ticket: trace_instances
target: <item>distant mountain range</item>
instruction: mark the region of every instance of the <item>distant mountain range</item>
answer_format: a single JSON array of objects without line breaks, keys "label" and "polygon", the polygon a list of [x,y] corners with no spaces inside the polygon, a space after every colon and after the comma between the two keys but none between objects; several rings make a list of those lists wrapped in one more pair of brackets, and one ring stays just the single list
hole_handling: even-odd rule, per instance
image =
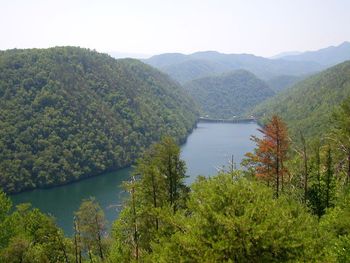
[{"label": "distant mountain range", "polygon": [[321,70],[322,66],[314,62],[295,61],[279,60],[281,59],[274,60],[247,54],[224,54],[213,51],[208,51],[206,52],[199,52],[188,55],[173,53],[175,54],[166,54],[154,56],[149,59],[145,60],[145,62],[155,67],[168,74],[173,78],[181,83],[207,76],[214,75],[240,69],[248,70],[260,78],[266,80],[282,75],[300,75],[309,74]]},{"label": "distant mountain range", "polygon": [[239,69],[247,70],[253,73],[258,77],[264,80],[269,81],[277,77],[284,76],[303,76],[318,72],[326,68],[350,59],[350,42],[345,42],[339,46],[326,48],[320,50],[301,53],[289,52],[278,55],[276,60],[247,54],[224,54],[214,51],[198,52],[188,55],[177,53],[168,53],[154,56],[143,61],[151,65],[170,75],[174,79],[182,83],[203,77],[216,75]]},{"label": "distant mountain range", "polygon": [[305,52],[295,55],[288,55],[280,57],[281,59],[291,61],[307,61],[314,62],[326,67],[329,67],[347,60],[350,60],[350,42],[344,42],[337,46],[332,46],[315,51],[311,51]]},{"label": "distant mountain range", "polygon": [[286,56],[298,55],[302,53],[303,52],[295,51],[290,51],[288,52],[283,52],[278,54],[271,57],[269,58],[274,59],[278,59],[282,58]]}]

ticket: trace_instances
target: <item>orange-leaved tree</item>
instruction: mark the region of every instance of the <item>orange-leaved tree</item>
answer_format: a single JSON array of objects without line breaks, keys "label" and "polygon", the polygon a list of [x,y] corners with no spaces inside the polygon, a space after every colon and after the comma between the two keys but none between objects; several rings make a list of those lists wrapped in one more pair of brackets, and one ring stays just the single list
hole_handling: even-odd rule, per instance
[{"label": "orange-leaved tree", "polygon": [[255,169],[255,173],[257,177],[266,181],[270,185],[274,185],[277,198],[281,189],[283,192],[284,178],[288,172],[284,164],[287,159],[287,155],[289,144],[288,134],[286,125],[278,115],[274,115],[266,126],[259,130],[264,136],[261,138],[253,136],[252,139],[256,144],[257,146],[253,153],[247,153],[248,161]]}]

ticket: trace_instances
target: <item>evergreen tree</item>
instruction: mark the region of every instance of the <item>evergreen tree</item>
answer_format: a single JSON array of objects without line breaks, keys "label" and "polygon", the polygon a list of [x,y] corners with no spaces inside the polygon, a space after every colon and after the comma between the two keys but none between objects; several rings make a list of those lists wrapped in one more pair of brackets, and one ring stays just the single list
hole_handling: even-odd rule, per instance
[{"label": "evergreen tree", "polygon": [[[100,206],[93,197],[83,201],[79,209],[75,214],[76,218],[76,230],[78,231],[77,235],[83,247],[88,254],[91,262],[93,259],[93,255],[97,255],[102,261],[105,257],[105,250],[103,242],[103,238],[105,234],[105,218],[104,213]],[[78,250],[81,250],[80,246]]]},{"label": "evergreen tree", "polygon": [[336,142],[337,145],[341,152],[343,152],[343,157],[340,163],[344,163],[346,165],[343,165],[346,176],[346,183],[350,183],[350,97],[348,97],[342,104],[340,108],[335,112],[333,116],[334,122],[334,127],[332,131],[332,137],[331,135],[332,140]]},{"label": "evergreen tree", "polygon": [[258,130],[263,134],[263,138],[253,137],[252,140],[258,145],[254,153],[249,153],[245,156],[249,158],[248,162],[253,165],[256,171],[256,176],[268,181],[268,184],[274,184],[276,197],[279,197],[279,192],[283,190],[285,180],[285,176],[288,172],[284,164],[287,159],[287,154],[289,147],[289,140],[286,126],[278,116],[274,115],[271,120],[266,126]]},{"label": "evergreen tree", "polygon": [[185,202],[189,189],[184,185],[185,173],[185,163],[180,158],[180,149],[172,138],[168,137],[164,137],[158,144],[155,144],[148,150],[137,161],[134,173],[130,182],[125,183],[125,187],[130,195],[121,214],[119,219],[114,223],[114,232],[115,242],[112,249],[111,256],[115,261],[128,261],[137,260],[144,257],[152,251],[151,244],[159,242],[160,237],[166,235],[171,235],[173,231],[173,227],[168,220],[173,215],[180,209],[184,207]]}]

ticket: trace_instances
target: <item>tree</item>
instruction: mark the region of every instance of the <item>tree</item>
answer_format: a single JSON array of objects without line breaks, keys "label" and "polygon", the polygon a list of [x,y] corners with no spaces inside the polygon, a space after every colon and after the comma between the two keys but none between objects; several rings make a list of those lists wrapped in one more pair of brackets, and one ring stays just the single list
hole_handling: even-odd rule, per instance
[{"label": "tree", "polygon": [[256,177],[265,179],[270,185],[270,183],[274,184],[276,197],[279,197],[279,190],[283,191],[285,176],[288,172],[284,164],[287,159],[287,154],[289,147],[289,142],[287,128],[283,121],[278,116],[274,115],[271,120],[266,126],[258,130],[263,134],[263,138],[252,137],[252,140],[258,145],[253,154],[249,152],[246,156],[248,157],[248,162],[254,166],[256,171]]},{"label": "tree", "polygon": [[1,209],[0,228],[0,262],[21,262],[25,263],[34,262],[61,262],[68,263],[72,257],[70,250],[71,246],[69,240],[65,238],[62,231],[57,227],[52,218],[42,213],[37,209],[32,209],[30,204],[22,204],[17,206],[11,214],[9,210],[5,213],[2,212],[10,208],[10,201],[2,194],[0,194],[0,205]]},{"label": "tree", "polygon": [[188,188],[184,185],[184,180],[186,177],[186,165],[184,161],[180,159],[180,150],[179,146],[175,143],[174,139],[170,137],[164,137],[159,144],[156,144],[156,164],[158,168],[161,175],[166,179],[166,183],[168,188],[168,201],[173,208],[174,214],[181,205],[181,201],[188,192]]},{"label": "tree", "polygon": [[103,240],[105,229],[105,224],[106,222],[103,210],[101,208],[94,198],[91,198],[83,201],[78,211],[75,214],[79,240],[81,237],[81,242],[85,250],[88,254],[91,262],[94,254],[98,255],[103,261],[105,257],[105,250]]},{"label": "tree", "polygon": [[315,246],[317,240],[315,228],[316,221],[303,206],[284,195],[277,199],[272,197],[272,190],[258,182],[251,181],[241,176],[233,181],[230,174],[220,174],[209,178],[201,178],[193,184],[186,210],[172,216],[177,225],[176,231],[171,236],[163,236],[159,243],[152,243],[152,252],[147,259],[151,262],[293,262],[317,260],[318,255]]},{"label": "tree", "polygon": [[115,242],[112,249],[111,256],[114,261],[123,261],[125,262],[142,259],[152,250],[151,244],[159,242],[159,237],[173,234],[173,227],[167,220],[179,210],[184,207],[189,190],[184,184],[185,172],[185,163],[180,158],[180,149],[172,138],[168,137],[164,137],[159,143],[153,145],[137,160],[134,172],[131,181],[125,183],[124,187],[130,194],[120,215],[120,218],[115,222],[113,230],[114,234]]},{"label": "tree", "polygon": [[349,185],[350,181],[350,97],[348,97],[341,105],[339,109],[335,112],[333,116],[334,126],[332,133],[331,139],[336,142],[338,147],[344,154],[341,163],[346,163],[345,168],[346,177],[346,181]]}]

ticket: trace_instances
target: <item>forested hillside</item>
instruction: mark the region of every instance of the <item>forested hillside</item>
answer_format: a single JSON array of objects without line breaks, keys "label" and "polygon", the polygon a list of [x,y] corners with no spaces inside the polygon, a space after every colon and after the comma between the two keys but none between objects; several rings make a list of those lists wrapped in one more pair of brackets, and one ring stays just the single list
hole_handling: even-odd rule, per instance
[{"label": "forested hillside", "polygon": [[275,91],[277,93],[282,91],[292,86],[298,82],[302,81],[307,76],[301,76],[285,75],[281,75],[274,78],[268,80],[267,83],[271,89]]},{"label": "forested hillside", "polygon": [[49,49],[11,50],[0,52],[0,185],[7,192],[16,192],[28,189],[62,184],[109,170],[129,166],[145,148],[165,134],[173,136],[178,140],[183,140],[194,125],[197,117],[197,112],[192,101],[179,86],[162,73],[136,60],[116,60],[106,55],[85,49],[70,47],[58,47]]},{"label": "forested hillside", "polygon": [[292,136],[296,136],[300,130],[304,132],[306,136],[314,136],[323,134],[329,129],[333,111],[343,100],[349,96],[350,92],[350,61],[347,61],[306,79],[293,87],[281,93],[257,106],[251,113],[257,116],[266,119],[275,114],[280,115],[287,123],[290,129]]},{"label": "forested hillside", "polygon": [[274,91],[269,88],[266,83],[259,79],[253,74],[244,70],[238,70],[233,72],[213,77],[207,77],[191,81],[185,84],[184,88],[192,95],[193,99],[197,101],[201,108],[202,114],[214,118],[231,118],[234,116],[241,116],[257,104],[274,95]]}]

